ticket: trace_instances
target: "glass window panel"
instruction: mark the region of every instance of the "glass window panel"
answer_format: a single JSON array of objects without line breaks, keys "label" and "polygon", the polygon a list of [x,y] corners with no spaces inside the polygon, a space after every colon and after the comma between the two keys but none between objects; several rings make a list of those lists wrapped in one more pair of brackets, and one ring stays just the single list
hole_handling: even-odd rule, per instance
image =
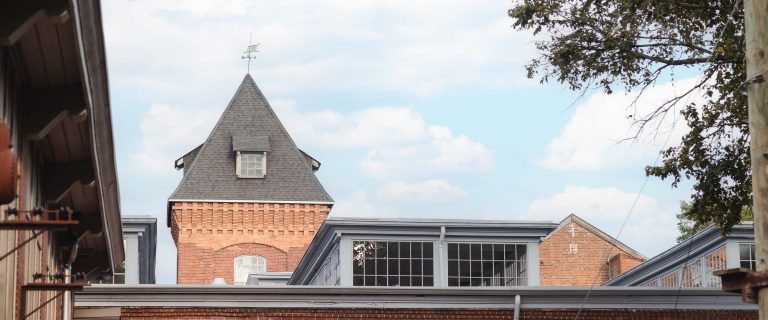
[{"label": "glass window panel", "polygon": [[459,275],[458,261],[448,261],[448,276],[451,277],[455,277]]},{"label": "glass window panel", "polygon": [[422,275],[422,270],[423,272],[422,265],[422,261],[420,260],[412,260],[411,263],[411,274],[414,275]]},{"label": "glass window panel", "polygon": [[478,277],[482,275],[482,270],[481,261],[472,260],[470,263],[471,276],[474,277]]},{"label": "glass window panel", "polygon": [[470,255],[472,260],[477,260],[481,259],[481,245],[479,244],[471,244],[471,253]]},{"label": "glass window panel", "polygon": [[425,258],[433,258],[433,244],[431,243],[423,243],[423,249],[422,256]]},{"label": "glass window panel", "polygon": [[364,274],[364,261],[353,261],[353,274]]},{"label": "glass window panel", "polygon": [[482,276],[485,277],[492,277],[493,275],[493,262],[491,261],[483,261],[482,264]]},{"label": "glass window panel", "polygon": [[449,243],[448,246],[448,258],[449,260],[454,259],[458,259],[458,244],[453,243]]},{"label": "glass window panel", "polygon": [[360,242],[358,248],[359,248],[364,251],[364,256],[367,258],[371,258],[375,257],[375,243],[368,241],[364,242]]},{"label": "glass window panel", "polygon": [[244,255],[234,258],[234,284],[245,284],[249,275],[257,273],[262,273],[266,272],[266,258],[256,255]]},{"label": "glass window panel", "polygon": [[450,243],[449,248],[458,248],[458,259],[449,259],[447,267],[448,271],[449,286],[508,286],[519,285],[527,283],[527,269],[526,244],[465,243]]},{"label": "glass window panel", "polygon": [[422,277],[418,277],[412,276],[411,279],[411,285],[414,286],[422,286]]},{"label": "glass window panel", "polygon": [[497,260],[504,260],[504,245],[502,244],[495,244],[493,245],[494,251],[494,259]]},{"label": "glass window panel", "polygon": [[415,242],[411,243],[411,257],[414,258],[421,258],[422,256],[422,246],[420,242]]},{"label": "glass window panel", "polygon": [[396,242],[388,242],[388,258],[392,259],[393,258],[399,258],[399,244]]},{"label": "glass window panel", "polygon": [[395,259],[389,259],[388,262],[388,274],[393,275],[399,275],[399,260]]},{"label": "glass window panel", "polygon": [[485,260],[493,260],[493,251],[494,245],[492,244],[482,244],[482,259]]},{"label": "glass window panel", "polygon": [[[353,265],[353,285],[360,286],[401,286],[422,285],[421,281],[417,283],[412,280],[412,276],[434,276],[432,253],[433,255],[433,242],[409,241],[398,242],[392,241],[353,241],[354,256],[365,256],[362,265]],[[414,255],[420,256],[425,252],[429,253],[429,258],[413,258]],[[358,262],[353,259],[353,264]],[[366,250],[364,253],[359,250]]]},{"label": "glass window panel", "polygon": [[465,243],[461,243],[463,244],[459,244],[459,259],[469,259],[469,244]]},{"label": "glass window panel", "polygon": [[470,270],[469,261],[460,261],[459,264],[459,276],[462,277],[469,277],[470,275]]},{"label": "glass window panel", "polygon": [[385,259],[377,259],[376,262],[376,275],[387,275],[387,260]]},{"label": "glass window panel", "polygon": [[400,273],[400,274],[405,275],[410,275],[410,269],[411,271],[410,264],[410,260],[405,259],[401,259],[399,265],[400,263],[400,269],[399,267]]},{"label": "glass window panel", "polygon": [[434,284],[433,277],[424,277],[423,280],[423,286],[433,286]]},{"label": "glass window panel", "polygon": [[400,245],[400,250],[399,250],[401,259],[402,258],[410,258],[410,243],[408,242],[401,242]]},{"label": "glass window panel", "polygon": [[366,258],[364,261],[364,274],[367,275],[372,275],[376,273],[375,266],[375,259],[371,258]]}]

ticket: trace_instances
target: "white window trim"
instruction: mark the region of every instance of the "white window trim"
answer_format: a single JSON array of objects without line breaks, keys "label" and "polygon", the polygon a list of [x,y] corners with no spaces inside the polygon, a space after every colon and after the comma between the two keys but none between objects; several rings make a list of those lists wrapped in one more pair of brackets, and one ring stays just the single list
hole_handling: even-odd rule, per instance
[{"label": "white window trim", "polygon": [[251,154],[262,154],[262,159],[261,163],[262,167],[262,176],[247,176],[241,175],[241,154],[244,152],[238,151],[236,153],[236,174],[237,178],[248,179],[262,179],[266,177],[267,173],[267,152],[263,151],[245,152]]},{"label": "white window trim", "polygon": [[518,241],[506,239],[502,240],[486,239],[479,238],[475,239],[461,239],[453,240],[450,238],[446,238],[444,242],[445,245],[441,249],[441,261],[444,260],[445,271],[443,270],[440,284],[444,287],[448,287],[448,243],[478,243],[499,244],[526,245],[527,286],[540,286],[540,269],[539,244],[534,242],[524,241]]},{"label": "white window trim", "polygon": [[340,282],[341,286],[353,286],[352,262],[353,264],[353,241],[371,241],[394,242],[429,242],[433,243],[433,287],[442,287],[442,281],[443,275],[439,269],[440,265],[439,261],[442,257],[438,250],[438,241],[433,237],[400,237],[362,236],[351,238],[343,238],[340,242],[340,248],[339,252],[340,256]]}]

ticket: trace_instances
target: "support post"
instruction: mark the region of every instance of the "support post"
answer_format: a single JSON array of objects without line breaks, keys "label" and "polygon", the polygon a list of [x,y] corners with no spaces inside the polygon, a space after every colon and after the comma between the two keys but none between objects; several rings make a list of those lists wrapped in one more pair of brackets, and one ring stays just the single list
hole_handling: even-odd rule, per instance
[{"label": "support post", "polygon": [[[768,0],[745,0],[744,4],[747,71],[747,88],[749,119],[751,143],[751,155],[755,241],[756,247],[755,252],[758,272],[768,270],[768,105],[768,91],[766,87],[768,83],[760,80],[767,75],[768,69]],[[768,320],[768,287],[763,287],[758,291],[759,319]]]}]

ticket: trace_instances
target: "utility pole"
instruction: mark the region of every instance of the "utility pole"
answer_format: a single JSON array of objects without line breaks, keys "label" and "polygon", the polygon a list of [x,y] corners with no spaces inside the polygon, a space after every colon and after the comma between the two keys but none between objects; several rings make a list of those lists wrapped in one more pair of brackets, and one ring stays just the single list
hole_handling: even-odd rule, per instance
[{"label": "utility pole", "polygon": [[[764,82],[764,75],[768,70],[768,0],[745,0],[744,4],[747,71],[747,79],[745,83],[747,91],[751,145],[751,156],[755,242],[755,254],[758,272],[768,272],[768,227],[768,91],[766,87],[768,83]],[[762,287],[758,291],[759,319],[768,320],[768,287]]]}]

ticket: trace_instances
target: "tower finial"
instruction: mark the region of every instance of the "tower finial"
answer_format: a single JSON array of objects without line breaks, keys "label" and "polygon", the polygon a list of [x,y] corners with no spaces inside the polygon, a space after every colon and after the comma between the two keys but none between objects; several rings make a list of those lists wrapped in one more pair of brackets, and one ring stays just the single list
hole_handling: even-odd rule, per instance
[{"label": "tower finial", "polygon": [[247,72],[250,73],[250,64],[252,59],[255,59],[255,53],[259,52],[257,46],[261,44],[252,44],[252,34],[251,32],[249,39],[249,45],[241,58],[242,59],[247,59],[248,61],[248,65]]}]

